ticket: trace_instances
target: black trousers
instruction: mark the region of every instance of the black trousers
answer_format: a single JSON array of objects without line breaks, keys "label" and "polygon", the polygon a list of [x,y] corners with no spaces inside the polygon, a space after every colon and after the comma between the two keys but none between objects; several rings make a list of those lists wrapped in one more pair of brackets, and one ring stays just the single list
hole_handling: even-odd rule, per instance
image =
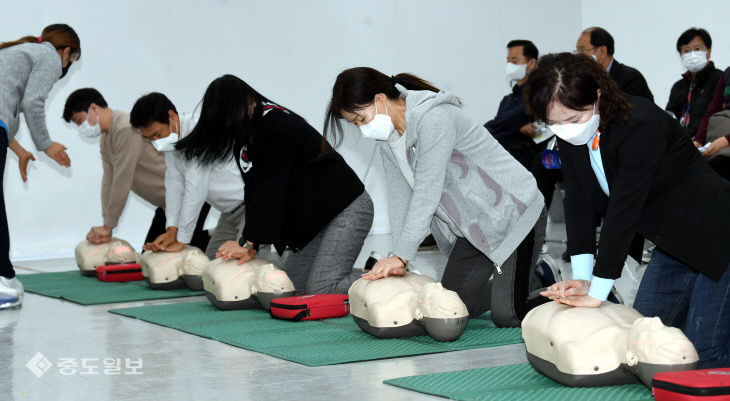
[{"label": "black trousers", "polygon": [[[206,250],[210,237],[207,231],[203,229],[206,218],[210,209],[210,205],[206,202],[201,209],[196,225],[193,236],[189,245],[194,246],[204,251]],[[152,222],[145,240],[145,244],[153,241],[160,235],[166,232],[166,218],[164,209],[160,208],[156,208]]]},{"label": "black trousers", "polygon": [[530,309],[550,300],[543,297],[537,297],[537,302],[530,299],[532,277],[540,249],[544,240],[547,212],[544,208],[542,213],[532,230],[508,259],[500,266],[502,273],[496,273],[494,263],[464,238],[458,237],[449,257],[441,280],[443,287],[456,292],[467,307],[470,317],[476,317],[490,309],[493,322],[499,327],[519,327],[521,321]]},{"label": "black trousers", "polygon": [[0,276],[11,278],[15,277],[15,272],[9,258],[9,249],[10,245],[9,236],[9,231],[4,198],[4,182],[3,184],[4,171],[9,143],[7,133],[4,129],[0,127]]}]

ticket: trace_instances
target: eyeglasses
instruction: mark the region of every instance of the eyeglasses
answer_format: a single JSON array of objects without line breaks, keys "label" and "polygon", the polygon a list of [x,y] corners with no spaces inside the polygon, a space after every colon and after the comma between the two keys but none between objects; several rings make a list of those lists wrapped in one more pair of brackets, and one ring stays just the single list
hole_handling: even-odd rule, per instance
[{"label": "eyeglasses", "polygon": [[592,48],[578,48],[572,52],[574,53],[572,54],[586,54],[588,51],[595,50],[595,47],[590,47]]}]

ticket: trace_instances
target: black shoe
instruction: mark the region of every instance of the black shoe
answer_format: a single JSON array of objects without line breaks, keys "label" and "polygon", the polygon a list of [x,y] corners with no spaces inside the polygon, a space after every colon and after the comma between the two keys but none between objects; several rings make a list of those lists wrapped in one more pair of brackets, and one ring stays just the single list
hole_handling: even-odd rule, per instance
[{"label": "black shoe", "polygon": [[432,249],[438,246],[433,235],[429,234],[422,242],[419,246],[419,250],[423,250]]},{"label": "black shoe", "polygon": [[562,277],[561,272],[552,258],[548,255],[543,255],[536,265],[535,268],[535,274],[540,280],[542,287],[548,287],[558,282],[562,281]]},{"label": "black shoe", "polygon": [[371,270],[372,268],[375,264],[382,256],[377,253],[378,252],[372,251],[366,261],[365,265],[363,269],[365,271]]},{"label": "black shoe", "polygon": [[619,293],[615,286],[613,286],[610,293],[608,295],[607,300],[616,304],[624,304],[623,299]]}]

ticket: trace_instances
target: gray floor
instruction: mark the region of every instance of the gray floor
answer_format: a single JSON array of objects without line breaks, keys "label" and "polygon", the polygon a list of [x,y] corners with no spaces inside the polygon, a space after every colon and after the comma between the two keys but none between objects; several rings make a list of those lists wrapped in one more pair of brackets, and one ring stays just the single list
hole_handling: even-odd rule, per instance
[{"label": "gray floor", "polygon": [[[249,351],[107,312],[113,308],[204,300],[204,297],[93,306],[85,306],[27,293],[22,309],[0,313],[0,386],[0,400],[341,400],[444,400],[382,384],[384,379],[421,374],[505,365],[526,362],[523,345],[517,345],[311,368]],[[564,275],[569,278],[570,265],[559,261],[565,247],[564,225],[552,223],[548,227],[548,252],[560,265]],[[73,259],[24,262],[15,268],[19,273],[63,271],[76,268]],[[436,251],[419,252],[414,266],[424,273],[440,278],[445,258]],[[630,304],[633,299],[641,268],[631,265],[616,285]],[[386,236],[371,236],[367,241],[360,264],[372,248],[385,255],[390,243]],[[37,371],[42,357],[53,365],[39,378],[26,366],[33,357]],[[121,374],[113,375],[105,371],[104,361],[119,358]],[[125,362],[133,363],[143,358],[139,375],[129,374]]]}]

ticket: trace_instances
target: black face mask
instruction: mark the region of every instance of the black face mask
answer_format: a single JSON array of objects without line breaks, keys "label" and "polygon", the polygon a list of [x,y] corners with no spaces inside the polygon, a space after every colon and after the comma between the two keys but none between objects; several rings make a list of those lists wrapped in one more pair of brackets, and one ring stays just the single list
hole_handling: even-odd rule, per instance
[{"label": "black face mask", "polygon": [[66,67],[62,67],[62,73],[59,79],[62,79],[67,73],[69,69],[73,63],[71,62],[69,62]]}]

